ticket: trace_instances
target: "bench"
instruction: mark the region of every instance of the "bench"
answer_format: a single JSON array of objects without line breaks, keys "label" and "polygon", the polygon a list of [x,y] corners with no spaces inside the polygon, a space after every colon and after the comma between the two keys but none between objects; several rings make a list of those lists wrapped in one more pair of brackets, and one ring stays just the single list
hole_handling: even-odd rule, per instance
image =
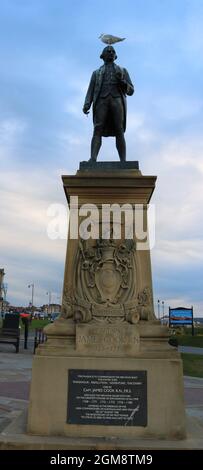
[{"label": "bench", "polygon": [[16,349],[16,353],[20,352],[19,351],[20,335],[20,331],[19,322],[20,318],[19,314],[6,314],[4,319],[3,322],[2,328],[0,330],[0,343],[8,344],[12,344],[14,345]]}]

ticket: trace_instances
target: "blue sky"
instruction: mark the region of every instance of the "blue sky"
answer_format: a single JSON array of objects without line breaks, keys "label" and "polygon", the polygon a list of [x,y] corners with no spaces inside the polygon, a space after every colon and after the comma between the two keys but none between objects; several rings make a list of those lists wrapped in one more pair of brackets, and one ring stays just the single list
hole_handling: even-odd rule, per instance
[{"label": "blue sky", "polygon": [[[127,156],[128,160],[139,160],[142,174],[157,174],[157,187],[152,200],[156,205],[156,244],[152,252],[152,262],[155,304],[158,298],[172,307],[194,305],[195,315],[203,315],[202,281],[203,249],[203,219],[202,215],[203,195],[202,183],[203,171],[203,140],[202,136],[203,120],[203,0],[128,0],[124,1],[56,0],[1,0],[0,31],[0,199],[0,266],[5,268],[8,287],[8,301],[17,304],[28,304],[30,297],[29,283],[35,282],[35,304],[47,302],[47,291],[53,292],[52,301],[57,300],[62,287],[66,242],[62,240],[53,241],[47,238],[46,229],[48,221],[47,209],[51,203],[65,203],[60,174],[76,173],[80,161],[89,159],[89,148],[92,131],[92,119],[83,115],[81,109],[91,73],[102,63],[99,58],[103,45],[97,38],[102,32],[126,37],[125,41],[116,46],[118,58],[117,63],[127,68],[137,92],[128,99]],[[105,139],[98,161],[118,160],[113,139]]]}]

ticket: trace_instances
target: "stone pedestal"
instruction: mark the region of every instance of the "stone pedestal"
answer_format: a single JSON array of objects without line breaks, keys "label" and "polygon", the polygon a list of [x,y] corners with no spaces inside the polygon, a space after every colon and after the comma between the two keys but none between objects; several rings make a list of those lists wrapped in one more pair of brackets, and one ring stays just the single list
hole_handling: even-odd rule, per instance
[{"label": "stone pedestal", "polygon": [[[136,226],[142,216],[145,231],[147,232],[147,208],[155,185],[156,177],[141,175],[137,162],[92,164],[83,162],[75,176],[64,176],[63,181],[67,201],[72,203],[71,216],[80,218],[70,225],[65,268],[62,313],[60,318],[45,328],[48,339],[46,343],[38,347],[34,359],[28,425],[28,432],[34,434],[85,437],[165,438],[180,439],[185,437],[185,423],[183,393],[182,363],[178,352],[168,344],[168,327],[160,325],[154,314],[149,245],[139,238],[140,230],[131,232],[130,223],[133,217]],[[90,213],[92,217],[90,227],[92,238],[84,240],[85,227]],[[106,204],[113,204],[115,219],[106,217]],[[121,216],[121,229],[119,237],[119,210],[120,206],[126,214]],[[72,238],[79,231],[79,238]]]}]

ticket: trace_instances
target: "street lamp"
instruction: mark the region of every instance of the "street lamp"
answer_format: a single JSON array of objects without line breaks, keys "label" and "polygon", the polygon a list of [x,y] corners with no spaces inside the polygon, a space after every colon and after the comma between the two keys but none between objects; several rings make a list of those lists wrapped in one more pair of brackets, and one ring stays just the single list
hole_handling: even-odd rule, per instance
[{"label": "street lamp", "polygon": [[28,288],[31,288],[32,289],[31,304],[31,311],[33,314],[33,310],[34,298],[34,283],[33,283],[29,285],[28,284]]},{"label": "street lamp", "polygon": [[4,269],[0,268],[0,304],[1,314],[2,318],[3,318],[6,306],[6,298],[7,288],[7,284],[4,284],[3,280],[5,275],[5,273]]},{"label": "street lamp", "polygon": [[7,300],[6,295],[7,297],[8,284],[3,284],[4,298],[5,304]]},{"label": "street lamp", "polygon": [[158,298],[157,302],[158,308],[158,319],[160,319],[160,301]]},{"label": "street lamp", "polygon": [[162,301],[162,317],[164,320],[164,301]]},{"label": "street lamp", "polygon": [[3,284],[3,290],[4,294],[3,303],[3,311],[5,312],[7,311],[7,307],[6,309],[7,305],[6,303],[7,301],[7,296],[8,284]]},{"label": "street lamp", "polygon": [[0,297],[0,301],[1,311],[1,316],[3,319],[3,297]]},{"label": "street lamp", "polygon": [[45,293],[47,294],[45,295],[48,295],[48,312],[46,313],[50,314],[51,313],[50,310],[50,306],[51,302],[52,292],[50,291]]}]

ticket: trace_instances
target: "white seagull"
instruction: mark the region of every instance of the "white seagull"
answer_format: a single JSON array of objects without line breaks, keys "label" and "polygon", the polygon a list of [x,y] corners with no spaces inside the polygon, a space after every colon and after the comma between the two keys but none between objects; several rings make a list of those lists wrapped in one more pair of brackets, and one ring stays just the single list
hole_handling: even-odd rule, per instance
[{"label": "white seagull", "polygon": [[114,44],[117,42],[119,42],[125,40],[125,38],[122,38],[118,37],[108,34],[101,34],[99,37],[100,40],[101,38],[101,41],[109,45]]}]

